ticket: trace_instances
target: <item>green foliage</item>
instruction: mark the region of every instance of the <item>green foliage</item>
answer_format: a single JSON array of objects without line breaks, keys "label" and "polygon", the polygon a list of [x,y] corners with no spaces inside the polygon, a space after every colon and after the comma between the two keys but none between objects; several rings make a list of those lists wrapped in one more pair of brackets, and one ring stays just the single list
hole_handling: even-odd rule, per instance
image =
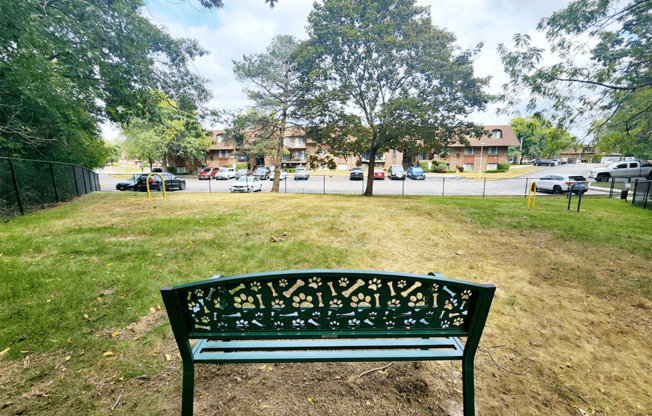
[{"label": "green foliage", "polygon": [[122,129],[122,133],[125,137],[124,148],[130,156],[150,161],[157,160],[162,161],[164,170],[168,170],[167,163],[169,157],[178,157],[192,160],[203,161],[205,157],[204,149],[210,145],[208,137],[193,113],[183,112],[176,104],[161,93],[157,98],[157,118],[150,118],[136,119]]},{"label": "green foliage", "polygon": [[447,170],[447,166],[446,162],[442,161],[433,161],[432,166],[432,171],[434,172],[441,173],[445,173]]},{"label": "green foliage", "polygon": [[248,164],[246,163],[236,163],[236,170],[242,169],[246,169],[248,168]]},{"label": "green foliage", "polygon": [[[482,129],[464,120],[469,113],[484,108],[487,98],[482,89],[488,80],[474,77],[471,59],[475,51],[459,51],[453,35],[432,25],[428,8],[417,6],[413,0],[327,0],[316,4],[308,19],[308,40],[300,47],[297,56],[306,91],[306,104],[303,108],[305,118],[309,123],[308,136],[312,138],[333,157],[361,157],[367,151],[369,160],[373,160],[376,154],[399,148],[406,154],[438,153],[457,141],[464,142],[466,137],[480,135]],[[364,195],[373,195],[373,181],[369,181]]]},{"label": "green foliage", "polygon": [[488,170],[482,171],[485,173],[503,173],[508,171],[508,169],[495,169],[493,170]]},{"label": "green foliage", "polygon": [[497,163],[497,169],[505,171],[505,172],[509,170],[511,165],[509,163],[505,162],[499,162],[501,163]]},{"label": "green foliage", "polygon": [[[540,21],[537,29],[546,34],[547,48],[533,46],[529,35],[514,35],[515,50],[511,51],[501,44],[498,49],[506,72],[510,75],[511,81],[505,87],[505,109],[515,108],[529,91],[528,111],[533,111],[542,105],[549,113],[550,118],[558,125],[590,125],[588,133],[597,133],[597,145],[608,152],[620,148],[631,149],[641,155],[650,153],[648,122],[651,116],[650,93],[652,86],[652,74],[650,56],[652,34],[652,2],[645,0],[574,0],[565,8]],[[541,65],[544,57],[557,63],[547,66]]]},{"label": "green foliage", "polygon": [[248,159],[248,168],[252,169],[258,157],[273,156],[276,154],[279,142],[278,139],[278,130],[275,117],[266,113],[258,111],[254,109],[249,109],[246,113],[236,115],[230,122],[230,127],[226,129],[225,138],[227,142],[234,143],[237,147],[237,156],[246,156]]},{"label": "green foliage", "polygon": [[427,161],[421,161],[420,163],[419,161],[419,165],[423,170],[424,172],[428,172],[429,170],[429,162]]},{"label": "green foliage", "polygon": [[567,132],[560,128],[556,128],[539,113],[526,118],[520,117],[512,119],[510,123],[517,137],[523,144],[523,149],[522,154],[532,157],[553,157],[570,147],[576,140]]}]

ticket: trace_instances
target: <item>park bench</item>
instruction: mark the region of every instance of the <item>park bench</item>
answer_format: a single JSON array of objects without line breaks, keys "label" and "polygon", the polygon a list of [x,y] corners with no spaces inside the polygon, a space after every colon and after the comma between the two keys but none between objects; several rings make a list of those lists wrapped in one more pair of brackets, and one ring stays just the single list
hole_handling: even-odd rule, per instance
[{"label": "park bench", "polygon": [[[183,363],[182,416],[191,416],[193,411],[194,379],[194,364],[217,363],[255,363],[461,360],[462,367],[464,416],[474,415],[474,358],[495,290],[495,285],[473,283],[444,278],[439,272],[423,275],[375,271],[345,270],[299,270],[250,274],[226,277],[216,276],[209,280],[160,289]],[[192,347],[189,340],[197,340]],[[467,338],[464,343],[458,337]]]}]

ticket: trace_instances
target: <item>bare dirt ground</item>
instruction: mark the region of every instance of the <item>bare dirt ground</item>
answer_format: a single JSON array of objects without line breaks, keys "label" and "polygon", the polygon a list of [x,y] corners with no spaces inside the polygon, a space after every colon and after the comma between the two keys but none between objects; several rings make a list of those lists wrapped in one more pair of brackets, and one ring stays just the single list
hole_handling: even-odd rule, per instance
[{"label": "bare dirt ground", "polygon": [[[613,250],[607,252],[588,246],[580,247],[541,233],[514,230],[488,231],[476,226],[461,226],[446,220],[451,213],[432,218],[405,215],[400,222],[387,223],[384,233],[370,233],[364,219],[342,232],[340,238],[361,234],[376,251],[361,261],[361,268],[414,272],[440,271],[451,278],[493,283],[498,287],[476,359],[476,408],[479,415],[652,415],[652,303],[640,295],[619,289],[618,279],[650,279],[650,267],[640,257]],[[195,415],[462,415],[461,377],[458,363],[365,363],[206,365],[198,367],[195,400]],[[0,361],[0,385],[4,385],[0,399],[0,414],[43,415],[74,414],[76,395],[91,397],[97,404],[97,414],[134,415],[138,414],[179,415],[181,399],[181,364],[175,342],[168,334],[164,343],[151,343],[143,359],[160,361],[162,369],[156,376],[133,377],[122,381],[101,361],[82,372],[87,382],[77,390],[70,389],[68,406],[52,406],[53,385],[59,377],[55,366],[66,358],[51,356],[32,357],[29,363]],[[164,311],[154,310],[140,321],[120,330],[126,342],[136,342],[154,326],[167,324]],[[11,388],[31,378],[32,389],[16,397]],[[50,370],[43,377],[28,371],[39,363],[48,362]],[[418,229],[421,242],[411,250],[405,250],[405,243]]]}]

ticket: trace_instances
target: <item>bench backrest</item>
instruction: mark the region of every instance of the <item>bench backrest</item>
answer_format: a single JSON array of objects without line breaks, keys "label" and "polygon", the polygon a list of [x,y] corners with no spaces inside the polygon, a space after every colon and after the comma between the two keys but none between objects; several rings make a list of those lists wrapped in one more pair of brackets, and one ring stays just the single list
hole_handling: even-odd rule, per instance
[{"label": "bench backrest", "polygon": [[345,270],[299,270],[250,274],[226,277],[217,276],[209,280],[161,289],[173,330],[178,341],[190,339],[262,339],[325,338],[460,336],[479,340],[496,286],[488,284],[478,284],[445,278],[437,273],[426,275],[373,271]]}]

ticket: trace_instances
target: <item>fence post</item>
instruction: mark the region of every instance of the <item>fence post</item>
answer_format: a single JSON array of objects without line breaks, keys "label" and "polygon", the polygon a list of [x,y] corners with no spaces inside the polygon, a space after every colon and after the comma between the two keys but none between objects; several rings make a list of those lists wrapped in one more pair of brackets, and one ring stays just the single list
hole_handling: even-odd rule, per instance
[{"label": "fence post", "polygon": [[442,196],[444,196],[445,185],[445,181],[446,177],[443,177],[442,186]]},{"label": "fence post", "polygon": [[59,200],[56,183],[55,177],[53,169],[53,165],[51,161],[49,164],[50,168],[53,185],[53,187],[55,195],[55,199],[58,204]]},{"label": "fence post", "polygon": [[209,193],[212,193],[212,188],[210,175],[208,179],[209,187]]},{"label": "fence post", "polygon": [[650,187],[652,186],[652,182],[648,181],[647,183],[644,202],[643,204],[643,208],[645,209],[647,208],[647,204],[650,193]]},{"label": "fence post", "polygon": [[613,198],[613,192],[615,184],[615,178],[612,178],[611,181],[610,189],[609,198]]},{"label": "fence post", "polygon": [[527,199],[528,193],[528,184],[529,178],[526,178],[526,182],[525,191],[524,197],[526,197]]},{"label": "fence post", "polygon": [[483,198],[485,197],[486,181],[488,179],[484,178],[483,189]]},{"label": "fence post", "polygon": [[12,161],[11,159],[8,159],[13,181],[14,187],[15,187],[16,197],[19,207],[22,216],[24,214],[24,210],[20,196],[19,189],[16,178],[15,172]]},{"label": "fence post", "polygon": [[325,180],[326,176],[324,174],[323,179],[323,194],[325,194],[326,187],[325,186]]},{"label": "fence post", "polygon": [[75,165],[71,165],[73,173],[73,178],[75,185],[77,192],[79,198],[81,195],[79,184],[77,180],[76,172],[76,168]]},{"label": "fence post", "polygon": [[404,190],[405,180],[406,180],[404,176],[403,178],[402,183],[402,196],[404,196]]}]

